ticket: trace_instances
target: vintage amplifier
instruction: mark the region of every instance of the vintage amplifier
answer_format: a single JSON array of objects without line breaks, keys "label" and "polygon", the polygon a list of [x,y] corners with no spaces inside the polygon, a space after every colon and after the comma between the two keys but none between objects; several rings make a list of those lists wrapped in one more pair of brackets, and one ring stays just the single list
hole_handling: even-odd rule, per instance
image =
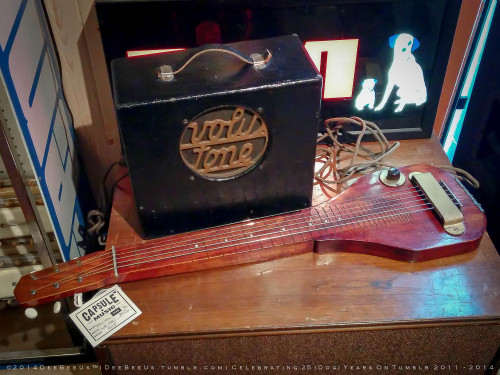
[{"label": "vintage amplifier", "polygon": [[311,204],[314,161],[322,87],[322,79],[296,35],[281,37],[223,45],[210,45],[191,50],[134,58],[119,58],[112,62],[112,77],[115,103],[124,153],[127,162],[140,225],[140,234],[145,238],[149,238],[182,232],[301,209]]}]

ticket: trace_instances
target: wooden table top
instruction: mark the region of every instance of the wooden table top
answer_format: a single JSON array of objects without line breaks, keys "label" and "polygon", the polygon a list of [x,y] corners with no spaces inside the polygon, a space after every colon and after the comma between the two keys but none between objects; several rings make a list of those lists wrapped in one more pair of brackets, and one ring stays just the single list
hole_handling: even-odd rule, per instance
[{"label": "wooden table top", "polygon": [[[310,253],[268,262],[196,272],[122,284],[122,288],[141,310],[142,315],[108,339],[107,344],[139,340],[169,339],[191,337],[217,337],[268,333],[348,329],[368,329],[398,326],[489,323],[500,324],[500,258],[489,237],[485,235],[478,250],[471,253],[420,263],[407,263],[366,255],[338,253],[320,254]],[[437,139],[401,141],[401,146],[386,162],[398,166],[420,163],[444,165],[449,163]],[[110,225],[107,247],[143,242],[127,221],[132,204],[126,188],[117,187]]]}]

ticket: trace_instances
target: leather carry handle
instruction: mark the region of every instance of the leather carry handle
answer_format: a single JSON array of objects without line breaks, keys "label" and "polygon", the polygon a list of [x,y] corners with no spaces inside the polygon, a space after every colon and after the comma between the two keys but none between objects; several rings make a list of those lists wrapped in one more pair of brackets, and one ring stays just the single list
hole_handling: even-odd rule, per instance
[{"label": "leather carry handle", "polygon": [[179,73],[183,70],[194,60],[202,54],[211,53],[223,53],[231,55],[239,59],[245,63],[253,66],[257,69],[263,69],[272,57],[272,55],[270,51],[266,49],[264,55],[257,53],[253,53],[248,57],[242,54],[237,50],[229,46],[215,44],[210,44],[201,47],[192,55],[187,57],[185,60],[178,64],[178,68],[174,69],[169,65],[163,65],[158,68],[158,78],[165,81],[169,81],[173,80],[175,75]]}]

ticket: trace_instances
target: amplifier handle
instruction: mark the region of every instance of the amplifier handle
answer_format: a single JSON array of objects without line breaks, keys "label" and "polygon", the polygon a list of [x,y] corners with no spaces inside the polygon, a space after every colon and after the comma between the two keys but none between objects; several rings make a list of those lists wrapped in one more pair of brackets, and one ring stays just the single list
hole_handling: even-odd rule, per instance
[{"label": "amplifier handle", "polygon": [[174,71],[170,65],[163,65],[158,68],[158,78],[159,78],[165,81],[170,81],[174,79],[174,75],[178,74],[188,66],[191,62],[202,54],[215,52],[218,53],[225,53],[234,56],[247,64],[252,65],[257,69],[264,69],[272,56],[271,52],[266,49],[264,56],[258,53],[254,53],[247,57],[242,54],[237,50],[229,46],[215,44],[209,44],[199,48],[194,54],[188,57],[182,62],[178,64],[179,68]]}]

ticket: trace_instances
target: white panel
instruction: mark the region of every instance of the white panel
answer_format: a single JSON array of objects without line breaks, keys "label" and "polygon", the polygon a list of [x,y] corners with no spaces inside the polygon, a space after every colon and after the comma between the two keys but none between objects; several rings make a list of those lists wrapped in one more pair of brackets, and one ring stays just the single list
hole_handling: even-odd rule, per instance
[{"label": "white panel", "polygon": [[74,184],[72,180],[72,163],[68,162],[65,171],[63,168],[55,141],[55,137],[51,137],[44,179],[45,179],[51,200],[54,206],[58,222],[60,223],[62,233],[65,241],[64,245],[68,247],[72,231],[72,221],[74,213],[74,209],[68,209],[75,207],[76,195]]},{"label": "white panel", "polygon": [[81,242],[83,239],[79,232],[79,228],[81,227],[85,227],[85,223],[84,222],[80,222],[78,219],[77,213],[75,211],[75,217],[73,229],[76,241],[73,245],[70,253],[72,257],[75,256],[79,256],[84,255],[84,254],[81,248],[76,246],[76,242]]},{"label": "white panel", "polygon": [[29,130],[36,152],[38,158],[41,166],[43,160],[44,154],[48,139],[51,121],[56,103],[56,88],[51,68],[49,63],[48,54],[46,54],[44,60],[39,80],[31,108],[27,108],[24,112],[26,117]]},{"label": "white panel", "polygon": [[[57,142],[58,149],[60,153],[60,156],[64,164],[64,162],[68,147],[68,140],[66,136],[66,131],[61,114],[60,110],[58,108],[55,120],[54,125],[53,131]],[[69,160],[69,154],[68,157]]]},{"label": "white panel", "polygon": [[44,40],[43,34],[33,1],[29,1],[24,12],[9,58],[9,67],[13,82],[21,104],[24,114],[29,113],[29,97],[43,46]]},{"label": "white panel", "polygon": [[[4,129],[11,140],[18,157],[21,163],[21,167],[25,178],[34,178],[34,173],[20,130],[16,117],[6,90],[3,76],[0,71],[0,118],[4,125]],[[0,160],[0,179],[7,179],[8,176],[2,160]]]},{"label": "white panel", "polygon": [[69,147],[71,155],[75,154],[74,153],[74,142],[72,134],[71,126],[69,125],[73,123],[69,112],[65,106],[63,101],[61,99],[59,102],[59,114],[61,117],[64,126],[66,139],[69,143]]},{"label": "white panel", "polygon": [[0,3],[0,48],[4,49],[11,31],[13,25],[20,6],[21,2],[20,0],[1,0]]},{"label": "white panel", "polygon": [[[78,220],[73,221],[76,208],[76,191],[74,178],[77,173],[74,156],[74,141],[72,129],[72,120],[60,96],[60,77],[57,73],[57,62],[53,59],[51,39],[45,28],[45,19],[40,0],[0,0],[0,42],[8,38],[9,48],[4,56],[7,60],[1,60],[0,65],[6,86],[1,88],[7,90],[13,101],[7,106],[15,110],[17,119],[14,123],[22,135],[24,150],[29,153],[29,164],[38,179],[44,201],[54,227],[57,240],[62,252],[68,257],[70,253],[77,253],[75,235],[73,225],[77,228],[79,224]],[[15,20],[22,9],[22,15],[19,25]],[[4,11],[14,5],[16,10]],[[25,4],[25,8],[19,9],[19,4]],[[14,33],[10,30],[14,26]],[[8,28],[8,32],[1,32]]]},{"label": "white panel", "polygon": [[84,255],[80,250],[76,243],[82,241],[82,237],[80,235],[78,230],[80,225],[83,224],[78,221],[78,218],[75,211],[73,230],[74,235],[70,250],[70,259]]}]

